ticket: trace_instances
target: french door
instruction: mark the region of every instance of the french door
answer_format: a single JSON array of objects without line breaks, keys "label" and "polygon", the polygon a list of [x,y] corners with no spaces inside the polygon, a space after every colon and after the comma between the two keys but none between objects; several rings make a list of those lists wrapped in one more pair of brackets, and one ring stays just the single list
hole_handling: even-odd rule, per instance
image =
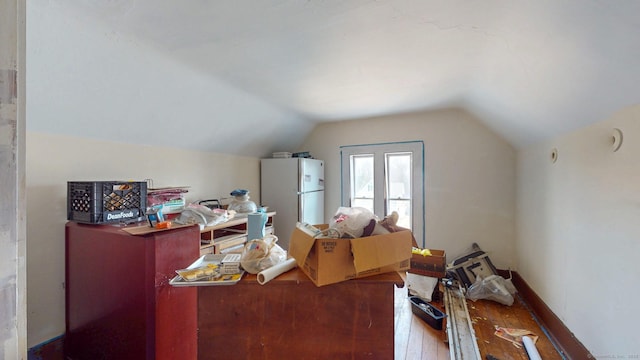
[{"label": "french door", "polygon": [[342,206],[355,207],[362,207],[370,210],[381,219],[395,211],[400,215],[396,225],[411,229],[418,244],[424,244],[424,144],[420,141],[410,142],[341,146],[342,194]]}]

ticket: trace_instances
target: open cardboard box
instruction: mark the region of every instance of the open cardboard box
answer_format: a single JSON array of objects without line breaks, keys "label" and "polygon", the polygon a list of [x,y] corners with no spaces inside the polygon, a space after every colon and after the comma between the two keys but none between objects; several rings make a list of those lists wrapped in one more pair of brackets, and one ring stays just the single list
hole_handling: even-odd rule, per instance
[{"label": "open cardboard box", "polygon": [[[314,238],[298,228],[294,228],[289,245],[289,253],[296,261],[300,269],[318,286],[394,271],[404,271],[409,270],[413,237],[411,231],[407,230],[381,235],[350,239],[334,238]],[[314,225],[320,229],[328,229],[328,224]]]}]

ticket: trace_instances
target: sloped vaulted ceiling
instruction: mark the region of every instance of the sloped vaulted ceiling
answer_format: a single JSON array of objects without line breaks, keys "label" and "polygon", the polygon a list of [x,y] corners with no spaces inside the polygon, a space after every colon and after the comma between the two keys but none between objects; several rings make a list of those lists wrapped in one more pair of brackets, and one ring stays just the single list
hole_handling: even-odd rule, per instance
[{"label": "sloped vaulted ceiling", "polygon": [[[45,55],[47,37],[56,25],[77,22],[76,29],[95,25],[107,40],[129,42],[132,47],[146,46],[168,61],[187,68],[200,79],[187,89],[177,88],[178,93],[205,90],[212,94],[205,98],[192,96],[182,104],[191,109],[204,102],[205,117],[192,112],[158,111],[158,103],[166,102],[166,95],[143,96],[129,93],[126,98],[139,97],[126,105],[144,125],[127,135],[102,128],[102,136],[120,137],[123,141],[139,139],[144,127],[168,125],[178,117],[192,131],[190,137],[172,134],[175,144],[215,151],[239,145],[237,152],[261,156],[273,150],[273,143],[294,147],[318,121],[344,120],[449,107],[463,107],[518,148],[602,120],[616,110],[640,102],[640,1],[551,0],[509,1],[439,1],[417,0],[376,1],[354,0],[264,1],[250,0],[211,1],[127,0],[51,0],[28,2],[28,29],[32,29],[28,56]],[[73,116],[53,127],[35,118],[30,129],[96,136],[74,122]],[[263,129],[242,138],[245,142],[234,145],[209,139],[230,139],[241,129]],[[44,94],[36,92],[34,102],[44,110],[52,106]],[[82,61],[92,62],[86,51],[76,51],[78,69]],[[233,123],[210,130],[212,119],[225,119]],[[35,76],[44,76],[44,70],[35,69]],[[67,69],[63,76],[72,77],[75,72]],[[154,106],[140,105],[146,101],[156,101]],[[101,68],[116,60],[106,59]]]}]

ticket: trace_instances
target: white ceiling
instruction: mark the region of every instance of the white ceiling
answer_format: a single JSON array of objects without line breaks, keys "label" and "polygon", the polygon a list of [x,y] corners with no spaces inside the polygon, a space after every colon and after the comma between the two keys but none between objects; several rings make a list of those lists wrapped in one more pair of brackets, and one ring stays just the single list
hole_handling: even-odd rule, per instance
[{"label": "white ceiling", "polygon": [[603,120],[622,107],[640,102],[640,1],[552,0],[509,1],[411,0],[400,1],[248,0],[211,1],[205,0],[172,1],[166,0],[59,0],[62,5],[74,7],[87,16],[144,41],[158,50],[204,74],[297,115],[285,126],[295,128],[300,121],[335,121],[450,107],[463,107],[517,147],[523,146]]}]

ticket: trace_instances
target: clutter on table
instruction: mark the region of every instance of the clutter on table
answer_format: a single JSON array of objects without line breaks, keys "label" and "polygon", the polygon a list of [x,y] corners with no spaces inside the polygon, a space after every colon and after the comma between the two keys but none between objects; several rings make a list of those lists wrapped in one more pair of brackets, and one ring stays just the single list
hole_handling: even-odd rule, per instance
[{"label": "clutter on table", "polygon": [[176,223],[185,225],[188,224],[198,224],[201,230],[207,226],[211,226],[225,222],[231,219],[235,216],[235,211],[231,210],[221,209],[216,208],[212,209],[204,205],[192,203],[189,204],[183,209],[175,220]]},{"label": "clutter on table", "polygon": [[164,215],[180,213],[186,205],[185,194],[188,193],[188,186],[177,186],[175,187],[149,188],[147,192],[147,207],[150,209],[159,209]]},{"label": "clutter on table", "polygon": [[240,214],[244,214],[253,213],[257,211],[257,207],[254,201],[250,201],[249,191],[245,189],[236,189],[229,194],[235,198],[228,206],[228,210],[233,210]]},{"label": "clutter on table", "polygon": [[240,281],[245,271],[239,265],[239,254],[208,254],[202,256],[186,268],[176,270],[177,275],[168,283],[173,286],[209,286],[232,285]]},{"label": "clutter on table", "polygon": [[249,240],[245,245],[241,257],[241,265],[243,269],[252,274],[256,274],[275,265],[285,261],[287,257],[286,251],[277,244],[278,238],[274,235],[269,235],[259,239],[255,239]]},{"label": "clutter on table", "polygon": [[144,220],[144,216],[147,209],[147,182],[135,181],[68,181],[67,186],[67,220],[89,224],[127,223]]},{"label": "clutter on table", "polygon": [[213,210],[214,209],[222,209],[223,207],[219,199],[208,199],[206,200],[201,200],[197,202],[200,206],[201,205],[205,206]]},{"label": "clutter on table", "polygon": [[318,286],[322,286],[351,279],[364,277],[388,272],[405,271],[409,268],[412,244],[414,240],[410,230],[397,227],[391,217],[380,220],[369,210],[362,208],[355,208],[340,207],[329,224],[313,224],[298,223],[291,237],[289,252],[295,259],[302,271]]}]

